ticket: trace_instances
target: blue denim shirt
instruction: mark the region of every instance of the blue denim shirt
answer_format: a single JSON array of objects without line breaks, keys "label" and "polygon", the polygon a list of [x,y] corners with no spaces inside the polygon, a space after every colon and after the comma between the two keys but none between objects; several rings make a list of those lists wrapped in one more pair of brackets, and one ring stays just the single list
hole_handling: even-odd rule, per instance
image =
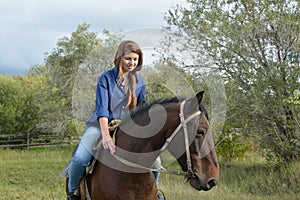
[{"label": "blue denim shirt", "polygon": [[[128,102],[128,95],[123,86],[117,84],[118,78],[118,71],[117,66],[113,68],[108,70],[101,74],[98,78],[98,82],[96,88],[96,104],[95,108],[87,122],[88,125],[99,125],[98,118],[103,117],[107,117],[109,122],[114,119],[121,119],[124,115],[128,113],[126,106]],[[145,83],[143,79],[140,75],[137,75],[136,95],[137,99],[137,106],[145,102],[146,100],[145,87]]]}]

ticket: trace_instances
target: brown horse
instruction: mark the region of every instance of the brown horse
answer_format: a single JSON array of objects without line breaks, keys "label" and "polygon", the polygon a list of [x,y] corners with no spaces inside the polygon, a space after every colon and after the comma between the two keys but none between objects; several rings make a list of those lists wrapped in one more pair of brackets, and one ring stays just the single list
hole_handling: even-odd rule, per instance
[{"label": "brown horse", "polygon": [[208,121],[208,116],[205,108],[201,103],[204,92],[200,92],[192,98],[179,100],[177,98],[156,102],[149,105],[145,105],[133,112],[123,120],[115,134],[116,153],[112,154],[107,150],[102,149],[96,157],[97,161],[92,174],[86,177],[87,186],[91,199],[108,200],[115,199],[134,200],[138,199],[149,200],[153,200],[157,199],[157,188],[153,174],[150,169],[153,163],[160,153],[166,149],[176,158],[183,171],[178,173],[184,175],[194,189],[207,191],[216,185],[219,179],[219,168],[214,146],[212,135]]}]

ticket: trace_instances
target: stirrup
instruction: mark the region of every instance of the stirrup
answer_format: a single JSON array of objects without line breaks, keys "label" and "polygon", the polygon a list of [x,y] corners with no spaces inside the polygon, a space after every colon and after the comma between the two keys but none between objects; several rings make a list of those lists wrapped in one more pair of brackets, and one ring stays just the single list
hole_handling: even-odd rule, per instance
[{"label": "stirrup", "polygon": [[157,189],[158,200],[166,200],[166,199],[165,195],[161,189]]}]

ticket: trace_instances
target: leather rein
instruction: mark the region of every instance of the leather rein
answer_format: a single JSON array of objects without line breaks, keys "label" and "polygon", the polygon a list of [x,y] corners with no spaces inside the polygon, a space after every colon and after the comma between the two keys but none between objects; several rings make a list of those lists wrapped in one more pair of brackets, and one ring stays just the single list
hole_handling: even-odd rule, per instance
[{"label": "leather rein", "polygon": [[180,114],[179,112],[180,123],[171,135],[166,141],[160,150],[160,152],[162,152],[167,149],[167,148],[171,142],[180,130],[183,128],[184,134],[185,145],[187,161],[187,172],[185,171],[177,171],[167,170],[161,166],[161,164],[157,162],[154,163],[160,167],[160,169],[149,168],[132,162],[126,160],[114,154],[112,154],[117,160],[126,165],[129,166],[137,168],[144,169],[150,171],[154,171],[169,174],[187,176],[190,178],[195,176],[195,174],[192,169],[191,159],[190,154],[189,143],[187,127],[187,123],[196,117],[201,115],[201,111],[198,111],[189,116],[186,120],[184,114],[184,106],[186,102],[187,101],[183,101],[180,105]]}]

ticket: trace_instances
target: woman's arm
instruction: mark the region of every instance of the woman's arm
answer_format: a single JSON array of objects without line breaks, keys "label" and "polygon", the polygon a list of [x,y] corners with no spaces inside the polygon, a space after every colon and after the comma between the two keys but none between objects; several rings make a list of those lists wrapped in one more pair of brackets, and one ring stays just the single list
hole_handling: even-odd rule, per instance
[{"label": "woman's arm", "polygon": [[111,137],[109,133],[108,124],[108,118],[106,117],[100,117],[99,120],[100,127],[102,134],[102,142],[104,149],[109,149],[111,153],[114,153],[115,151],[115,145],[114,145]]}]

